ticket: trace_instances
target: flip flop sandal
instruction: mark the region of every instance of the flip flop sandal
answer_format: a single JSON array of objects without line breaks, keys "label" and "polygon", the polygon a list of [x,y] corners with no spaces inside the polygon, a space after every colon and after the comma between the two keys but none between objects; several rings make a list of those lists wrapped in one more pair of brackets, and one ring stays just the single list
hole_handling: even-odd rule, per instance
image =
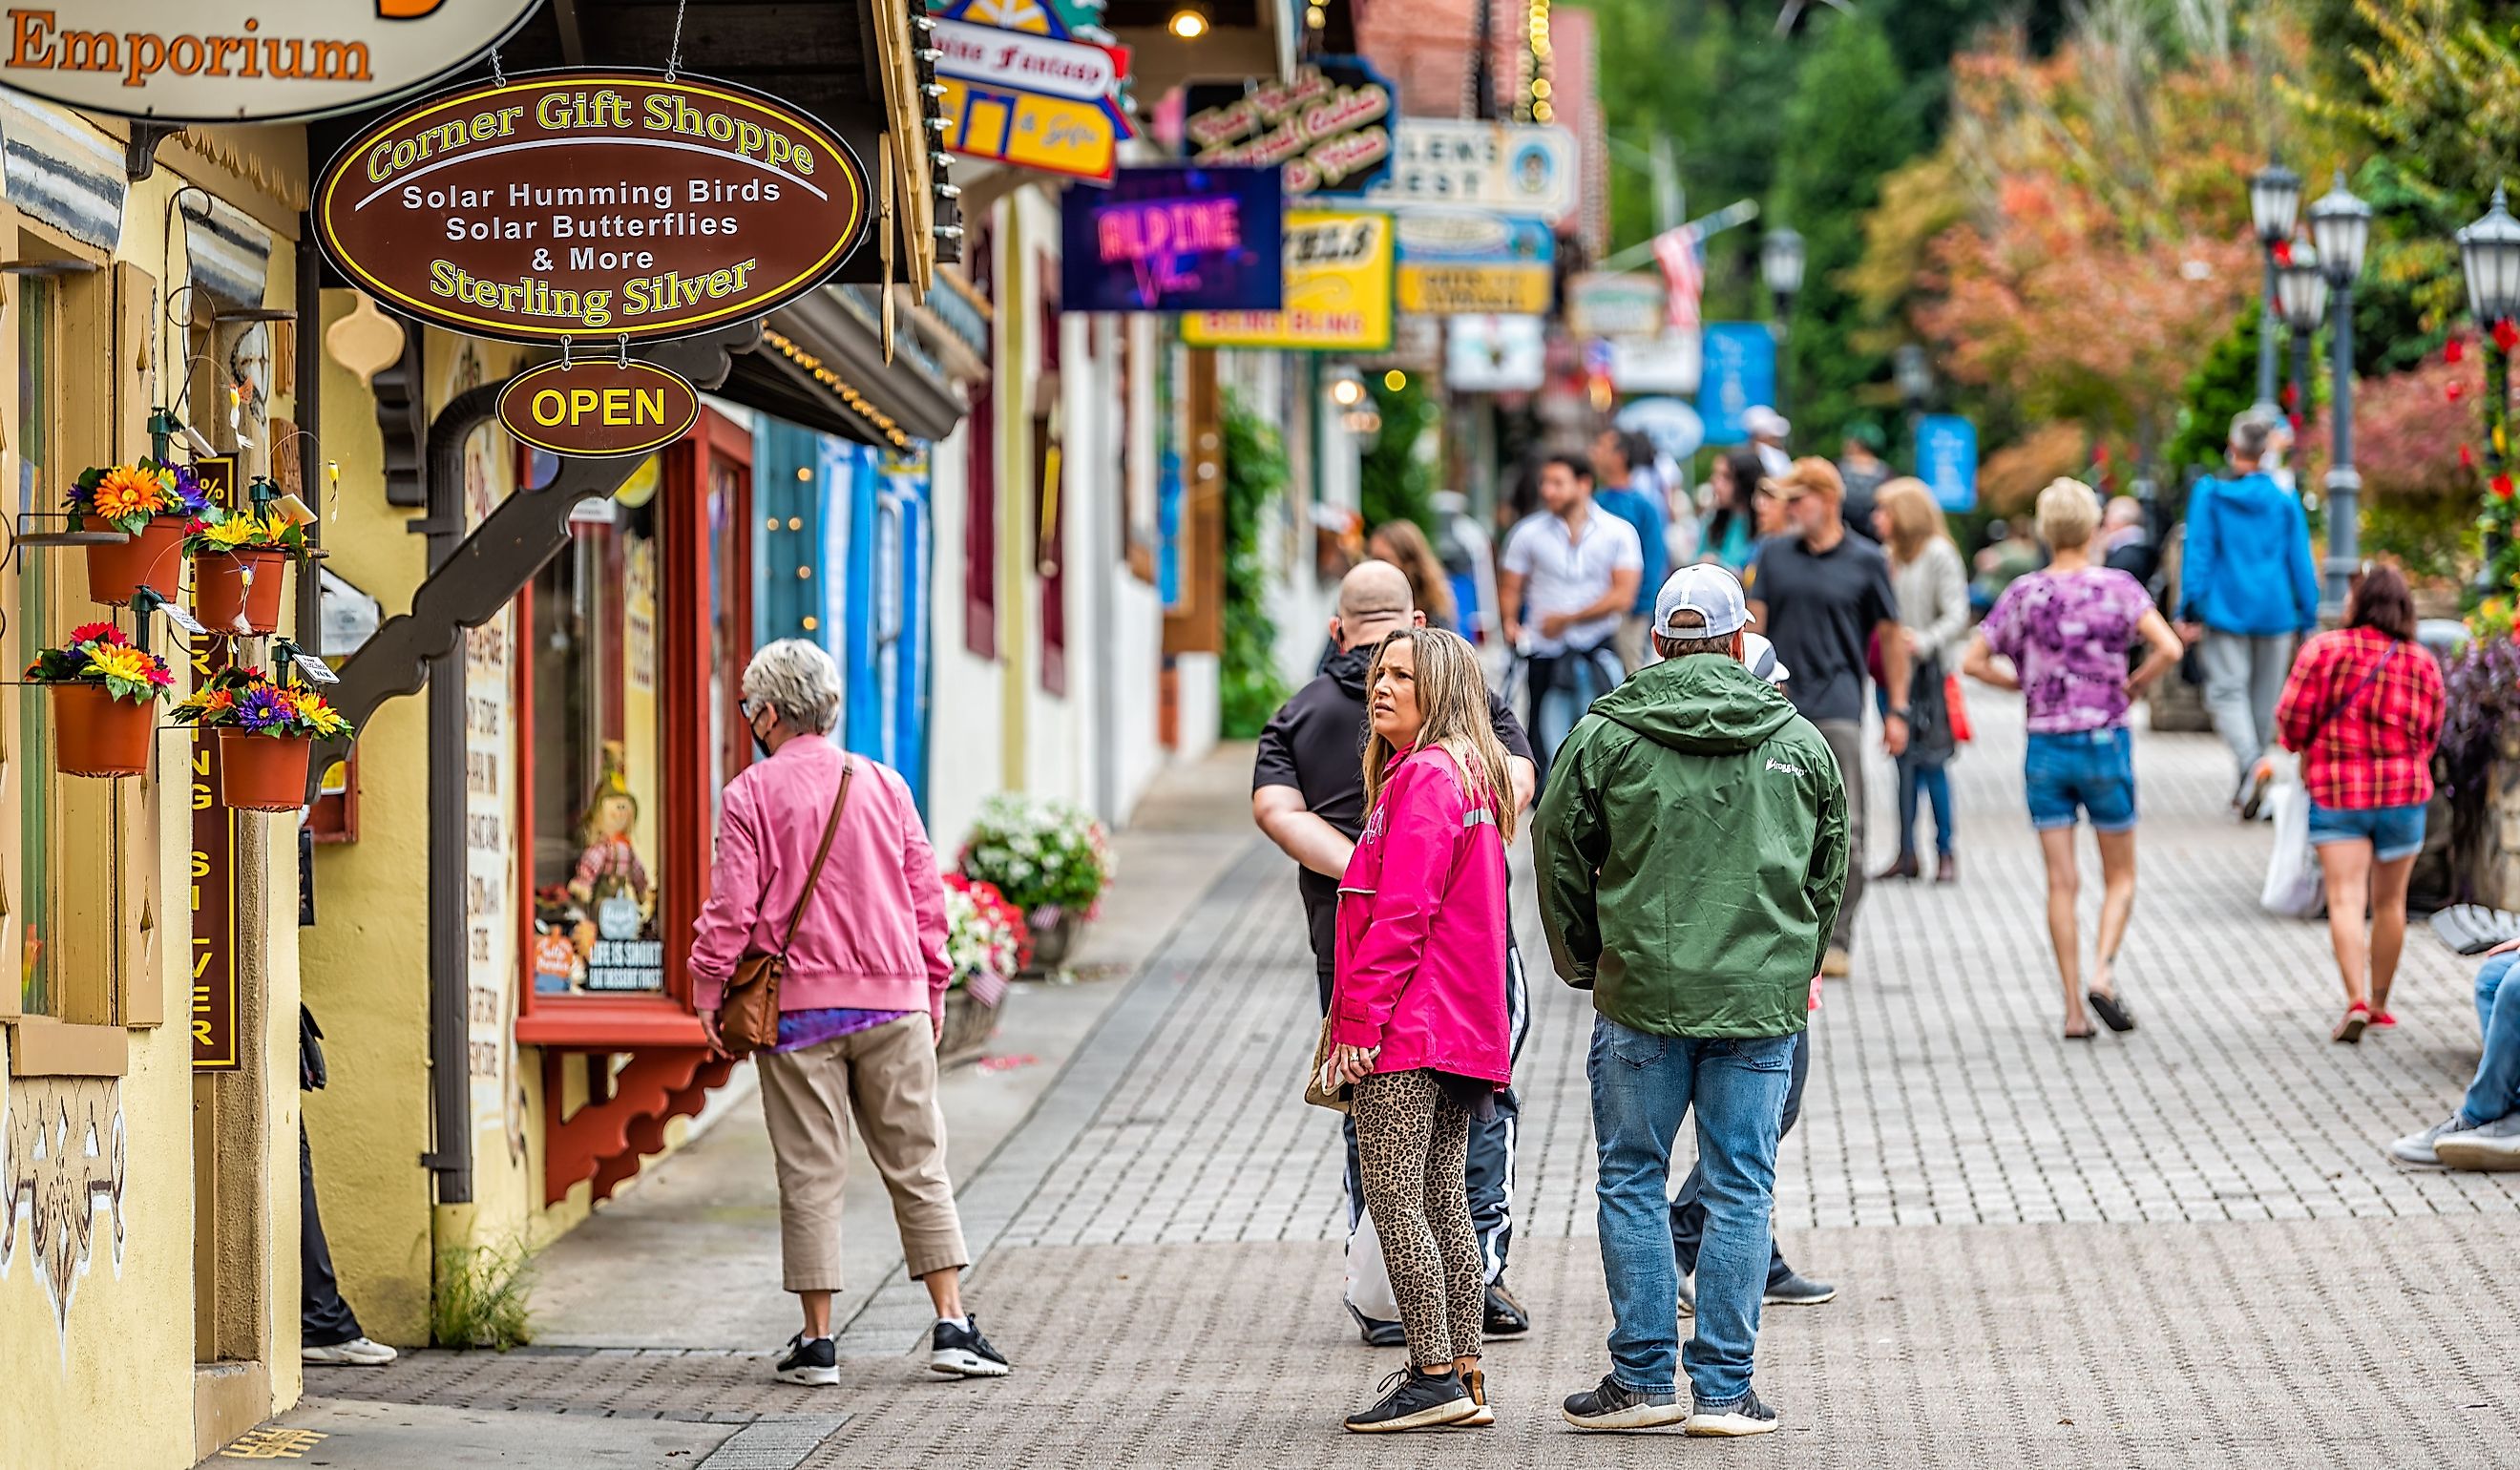
[{"label": "flip flop sandal", "polygon": [[2136,1028],[2136,1021],[2130,1010],[2117,995],[2087,990],[2087,1002],[2091,1008],[2110,1030],[2120,1033],[2130,1032]]},{"label": "flip flop sandal", "polygon": [[2062,1033],[2062,1039],[2070,1042],[2075,1041],[2090,1042],[2095,1038],[2096,1029],[2088,1028],[2079,1032],[2073,1031],[2066,1031]]}]

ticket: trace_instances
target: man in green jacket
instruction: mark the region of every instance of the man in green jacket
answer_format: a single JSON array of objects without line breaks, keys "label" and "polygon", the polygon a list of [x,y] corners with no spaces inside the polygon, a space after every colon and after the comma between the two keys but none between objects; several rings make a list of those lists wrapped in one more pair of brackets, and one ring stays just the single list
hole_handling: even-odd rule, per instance
[{"label": "man in green jacket", "polygon": [[[1780,693],[1742,665],[1747,599],[1729,570],[1705,564],[1675,572],[1656,597],[1652,638],[1663,658],[1598,701],[1561,747],[1536,820],[1543,916],[1556,969],[1569,984],[1593,990],[1598,1016],[1588,1063],[1598,1142],[1599,1237],[1614,1317],[1609,1376],[1564,1403],[1564,1417],[1583,1429],[1632,1429],[1685,1421],[1689,1435],[1760,1435],[1778,1423],[1749,1386],[1762,1296],[1769,1272],[1775,1159],[1794,1050],[1838,909],[1849,854],[1845,786],[1826,740]],[[1695,1332],[1684,1354],[1677,1343],[1680,1280],[1667,1207],[1671,1148],[1691,1106],[1695,1107],[1707,1226],[1696,1262]],[[1678,1369],[1686,1367],[1690,1399],[1679,1399]]]}]

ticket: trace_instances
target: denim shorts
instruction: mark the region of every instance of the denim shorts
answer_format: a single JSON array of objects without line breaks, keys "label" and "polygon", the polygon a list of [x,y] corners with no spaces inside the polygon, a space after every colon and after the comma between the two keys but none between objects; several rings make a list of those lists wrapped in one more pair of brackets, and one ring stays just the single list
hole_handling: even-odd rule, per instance
[{"label": "denim shorts", "polygon": [[2138,821],[2130,731],[2123,726],[2084,732],[2028,735],[2024,773],[2027,802],[2034,829],[2071,828],[2085,812],[2095,831],[2113,833],[2132,829]]},{"label": "denim shorts", "polygon": [[2426,807],[2420,803],[2366,809],[2332,809],[2312,800],[2309,815],[2309,836],[2313,846],[2364,840],[2371,844],[2375,862],[2393,862],[2413,856],[2422,850],[2426,829]]}]

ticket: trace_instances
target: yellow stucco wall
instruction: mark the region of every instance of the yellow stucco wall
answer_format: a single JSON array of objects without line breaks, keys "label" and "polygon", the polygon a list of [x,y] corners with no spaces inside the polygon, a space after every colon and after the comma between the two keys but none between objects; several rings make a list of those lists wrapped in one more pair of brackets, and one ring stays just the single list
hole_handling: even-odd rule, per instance
[{"label": "yellow stucco wall", "polygon": [[[181,737],[161,736],[157,779],[122,782],[123,799],[141,812],[134,833],[158,832],[154,850],[136,839],[122,848],[125,892],[155,890],[142,920],[147,940],[122,962],[123,1004],[154,1000],[163,1024],[126,1030],[127,1059],[120,1077],[18,1077],[15,1055],[0,1086],[0,1187],[8,1196],[0,1232],[0,1359],[9,1379],[0,1406],[0,1465],[70,1470],[86,1466],[183,1467],[196,1461],[194,1332],[197,1207],[188,904],[191,783]],[[266,1367],[270,1392],[251,1410],[268,1415],[298,1398],[296,1119],[296,854],[291,818],[242,817],[274,830],[259,873],[239,873],[240,889],[267,894],[274,909],[263,953],[258,1065],[209,1085],[259,1098],[259,1121],[218,1158],[249,1228],[224,1241],[235,1300],[257,1296],[265,1308],[244,1347]],[[158,176],[130,190],[116,260],[149,272],[162,290],[182,276],[183,232],[164,230],[170,194],[189,174],[171,148]],[[112,395],[124,459],[149,447],[128,437],[129,407],[159,395],[138,354],[64,364],[64,391]],[[286,306],[294,293],[288,241],[276,242],[265,302]],[[14,484],[20,436],[11,393],[0,471]],[[67,585],[79,586],[73,553],[54,555]],[[15,317],[0,353],[17,381]],[[0,1027],[0,1053],[16,1048],[16,1031]],[[90,609],[67,598],[62,608],[84,622]],[[64,631],[13,629],[11,642]],[[53,505],[58,486],[40,487],[38,505]]]}]

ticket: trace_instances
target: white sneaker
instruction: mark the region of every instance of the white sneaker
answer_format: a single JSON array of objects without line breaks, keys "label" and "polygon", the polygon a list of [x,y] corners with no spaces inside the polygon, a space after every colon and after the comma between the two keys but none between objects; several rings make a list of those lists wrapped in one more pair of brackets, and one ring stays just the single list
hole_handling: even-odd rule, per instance
[{"label": "white sneaker", "polygon": [[304,1363],[368,1366],[381,1366],[392,1363],[399,1357],[396,1349],[362,1336],[343,1343],[320,1346],[307,1345],[301,1348],[301,1359]]},{"label": "white sneaker", "polygon": [[2434,1147],[2440,1163],[2452,1169],[2491,1171],[2520,1170],[2520,1114],[2511,1114],[2476,1129],[2444,1135]]},{"label": "white sneaker", "polygon": [[2442,1122],[2395,1140],[2386,1148],[2389,1155],[2400,1163],[2421,1167],[2439,1167],[2445,1162],[2436,1155],[2436,1144],[2442,1137],[2465,1131],[2458,1115],[2454,1114]]}]

